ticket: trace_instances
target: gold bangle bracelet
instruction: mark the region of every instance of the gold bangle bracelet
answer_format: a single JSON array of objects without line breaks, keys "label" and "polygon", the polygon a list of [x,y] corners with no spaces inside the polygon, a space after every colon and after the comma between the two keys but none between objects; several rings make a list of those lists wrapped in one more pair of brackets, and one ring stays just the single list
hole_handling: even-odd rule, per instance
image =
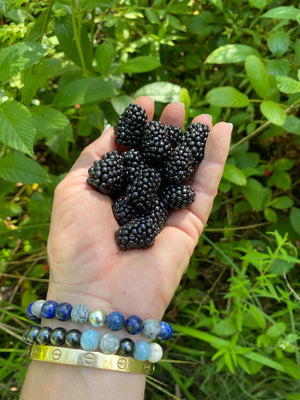
[{"label": "gold bangle bracelet", "polygon": [[32,360],[44,361],[54,363],[88,367],[130,373],[150,375],[154,373],[155,365],[147,361],[139,361],[131,357],[126,357],[115,355],[109,355],[93,351],[89,352],[78,349],[72,349],[68,348],[33,344],[30,349],[29,355]]}]

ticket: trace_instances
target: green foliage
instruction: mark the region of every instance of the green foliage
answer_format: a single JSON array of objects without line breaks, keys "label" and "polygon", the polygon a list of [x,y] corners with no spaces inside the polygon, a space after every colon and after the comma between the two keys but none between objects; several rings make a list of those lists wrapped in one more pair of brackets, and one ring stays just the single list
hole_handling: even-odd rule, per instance
[{"label": "green foliage", "polygon": [[231,149],[205,235],[201,238],[165,319],[174,321],[175,339],[166,345],[166,359],[185,361],[159,363],[157,379],[164,385],[150,379],[146,398],[157,399],[165,398],[210,399],[272,399],[299,399],[299,294],[300,284],[297,269],[299,265],[300,206],[299,199],[300,71],[299,7],[295,2],[263,0],[238,0],[233,4],[228,0],[173,1],[155,0],[151,3],[135,0],[105,2],[92,0],[35,2],[0,1],[0,243],[0,268],[3,302],[0,327],[3,334],[1,362],[1,391],[3,399],[16,399],[27,368],[24,346],[18,341],[27,321],[22,317],[29,302],[45,296],[47,272],[46,246],[54,188],[69,169],[84,146],[99,136],[106,123],[114,124],[118,116],[133,99],[141,95],[151,96],[156,102],[155,117],[159,115],[165,104],[174,101],[184,102],[186,109],[186,124],[200,113],[211,113],[214,123],[224,119],[234,125]]}]

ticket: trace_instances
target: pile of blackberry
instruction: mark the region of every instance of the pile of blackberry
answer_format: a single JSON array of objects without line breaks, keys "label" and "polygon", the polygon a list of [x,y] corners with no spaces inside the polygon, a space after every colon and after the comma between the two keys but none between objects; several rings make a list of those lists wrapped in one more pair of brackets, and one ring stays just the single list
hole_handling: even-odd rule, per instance
[{"label": "pile of blackberry", "polygon": [[124,151],[111,151],[103,155],[100,160],[96,160],[88,170],[89,176],[87,183],[101,193],[109,196],[112,200],[112,212],[120,227],[115,234],[116,242],[121,249],[143,249],[153,246],[155,238],[165,225],[170,210],[186,208],[195,200],[195,191],[188,183],[190,178],[203,159],[206,141],[210,130],[208,126],[199,122],[189,125],[184,134],[179,127],[171,125],[165,125],[157,121],[147,122],[146,111],[140,106],[136,104],[130,104],[119,118],[114,128],[115,141]]}]

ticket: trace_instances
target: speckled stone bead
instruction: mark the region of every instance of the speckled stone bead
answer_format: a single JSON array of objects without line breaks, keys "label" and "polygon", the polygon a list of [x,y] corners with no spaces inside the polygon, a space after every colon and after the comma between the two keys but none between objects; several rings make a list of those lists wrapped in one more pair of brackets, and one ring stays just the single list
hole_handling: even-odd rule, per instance
[{"label": "speckled stone bead", "polygon": [[38,326],[31,326],[29,330],[28,329],[27,338],[27,343],[32,344],[37,343],[37,336],[40,329],[40,327]]},{"label": "speckled stone bead", "polygon": [[72,307],[73,309],[72,305],[66,302],[65,302],[57,305],[55,312],[55,317],[60,321],[66,321],[70,319],[71,317]]},{"label": "speckled stone bead", "polygon": [[53,330],[50,337],[50,341],[53,345],[58,346],[59,346],[65,343],[66,331],[64,328],[60,327],[58,327]]},{"label": "speckled stone bead", "polygon": [[71,313],[71,317],[72,321],[79,324],[83,324],[87,322],[89,318],[90,312],[89,308],[86,306],[82,304],[77,304],[79,305],[74,306]]},{"label": "speckled stone bead", "polygon": [[142,331],[144,336],[149,339],[154,339],[159,334],[160,330],[160,322],[154,319],[150,318],[144,321],[144,323],[143,331]]},{"label": "speckled stone bead", "polygon": [[160,331],[158,335],[157,334],[157,339],[162,340],[167,340],[171,338],[173,333],[173,331],[172,326],[168,323],[164,321],[160,321]]},{"label": "speckled stone bead", "polygon": [[48,300],[47,302],[46,300],[41,309],[42,318],[43,317],[47,319],[50,319],[55,317],[55,311],[57,306],[57,302],[56,302],[52,300]]},{"label": "speckled stone bead", "polygon": [[81,333],[80,331],[76,329],[72,329],[66,333],[65,339],[65,343],[70,347],[72,348],[76,348],[80,346],[80,341]]},{"label": "speckled stone bead", "polygon": [[100,347],[101,351],[105,354],[114,354],[119,350],[120,342],[117,336],[111,333],[106,333],[101,339],[100,343]]},{"label": "speckled stone bead", "polygon": [[27,310],[27,315],[30,320],[38,324],[39,322],[40,324],[41,319],[36,317],[32,312],[32,307],[34,303],[33,301],[28,307]]},{"label": "speckled stone bead", "polygon": [[115,311],[113,312],[112,312],[108,315],[106,320],[106,324],[109,329],[113,331],[117,331],[122,329],[125,323],[125,319],[122,313]]},{"label": "speckled stone bead", "polygon": [[120,341],[119,351],[118,351],[120,355],[127,357],[132,356],[134,352],[134,341],[129,338],[125,338]]},{"label": "speckled stone bead", "polygon": [[128,317],[125,322],[125,327],[128,333],[129,333],[133,335],[137,334],[142,331],[143,327],[143,322],[140,317],[136,316],[137,315],[133,315],[129,317]]},{"label": "speckled stone bead", "polygon": [[151,352],[149,358],[148,356],[148,361],[152,363],[156,363],[161,360],[161,359],[163,355],[163,351],[161,346],[157,343],[150,343]]},{"label": "speckled stone bead", "polygon": [[86,351],[94,351],[97,349],[98,349],[100,341],[100,336],[98,332],[94,330],[87,330],[81,334],[80,343],[82,349]]},{"label": "speckled stone bead", "polygon": [[43,305],[45,302],[45,300],[38,300],[32,303],[31,312],[35,317],[40,319],[42,316],[41,309]]},{"label": "speckled stone bead", "polygon": [[89,324],[94,327],[99,327],[104,325],[106,321],[107,316],[106,315],[102,310],[94,310],[96,311],[92,311],[89,316]]},{"label": "speckled stone bead", "polygon": [[134,352],[133,354],[135,359],[139,360],[140,361],[145,361],[150,357],[151,353],[151,349],[150,344],[144,341],[138,341],[140,342],[136,342],[134,346]]},{"label": "speckled stone bead", "polygon": [[49,327],[43,326],[45,327],[41,327],[37,335],[37,343],[41,345],[45,345],[49,343],[50,342],[51,332],[52,334],[52,329]]}]

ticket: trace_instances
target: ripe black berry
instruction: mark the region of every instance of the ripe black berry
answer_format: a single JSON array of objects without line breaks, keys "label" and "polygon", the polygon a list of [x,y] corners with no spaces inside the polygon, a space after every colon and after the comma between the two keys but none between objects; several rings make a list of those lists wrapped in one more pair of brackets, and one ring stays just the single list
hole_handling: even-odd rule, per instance
[{"label": "ripe black berry", "polygon": [[164,187],[162,191],[161,197],[163,204],[167,207],[175,209],[187,208],[195,199],[195,192],[193,188],[189,185],[184,184],[182,185],[172,185]]},{"label": "ripe black berry", "polygon": [[210,131],[209,127],[205,124],[199,122],[189,125],[185,133],[183,141],[191,150],[193,155],[194,162],[194,166],[198,166],[202,160],[204,156],[204,151],[206,143],[207,137]]},{"label": "ripe black berry", "polygon": [[124,225],[130,221],[132,219],[139,214],[138,210],[132,204],[127,197],[122,196],[118,199],[112,204],[112,208],[113,214],[116,220],[120,226]]},{"label": "ripe black berry", "polygon": [[167,131],[172,147],[177,147],[175,146],[179,145],[183,138],[183,134],[182,130],[178,127],[173,125],[168,125],[167,127]]},{"label": "ripe black berry", "polygon": [[139,150],[137,150],[131,149],[123,153],[124,163],[126,170],[126,174],[128,182],[132,182],[135,177],[137,176],[138,172],[141,168],[146,168],[147,166],[143,157]]},{"label": "ripe black berry", "polygon": [[123,114],[119,118],[117,123],[114,128],[115,140],[116,143],[121,144],[129,148],[133,148],[137,147],[141,143],[144,127],[146,123],[147,117],[146,112],[140,105],[136,104],[130,104],[125,110]]},{"label": "ripe black berry", "polygon": [[193,166],[194,164],[192,151],[185,144],[181,144],[174,149],[169,157],[165,162],[162,167],[161,174],[163,174],[163,179],[170,184],[181,184],[186,182],[189,178],[193,171]]},{"label": "ripe black berry", "polygon": [[171,152],[171,143],[168,135],[166,126],[158,121],[152,121],[147,123],[144,130],[144,134],[142,140],[143,155],[146,160],[151,163],[158,163],[162,160],[167,158]]}]

